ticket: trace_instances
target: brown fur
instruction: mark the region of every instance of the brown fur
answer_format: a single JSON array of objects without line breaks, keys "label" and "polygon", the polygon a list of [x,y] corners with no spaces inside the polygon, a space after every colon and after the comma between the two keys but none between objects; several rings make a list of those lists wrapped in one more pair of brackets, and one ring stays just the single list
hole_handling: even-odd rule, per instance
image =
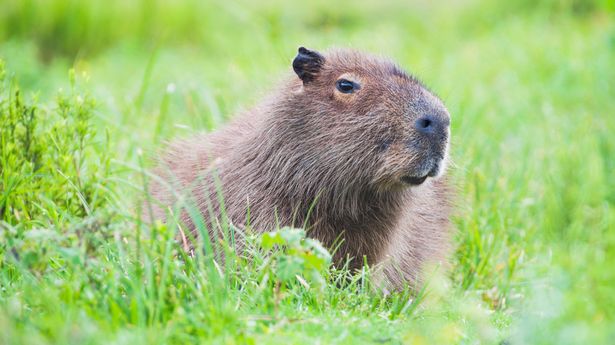
[{"label": "brown fur", "polygon": [[[333,261],[340,266],[349,257],[353,268],[361,268],[364,256],[370,265],[380,264],[389,283],[395,288],[402,286],[403,282],[418,283],[425,263],[442,261],[449,245],[450,223],[449,189],[442,177],[429,178],[421,185],[409,185],[400,179],[406,175],[425,175],[427,164],[436,164],[440,175],[444,169],[448,144],[448,113],[443,104],[419,82],[389,61],[354,51],[336,50],[323,55],[305,50],[319,57],[315,63],[303,68],[299,56],[295,60],[295,74],[264,102],[237,117],[222,129],[173,143],[164,155],[156,172],[166,182],[152,183],[152,194],[161,204],[155,208],[155,216],[162,220],[165,216],[164,209],[174,204],[182,194],[198,207],[208,229],[216,229],[222,213],[216,189],[223,195],[225,216],[235,225],[246,226],[248,222],[246,215],[249,207],[249,227],[258,231],[270,231],[285,225],[307,226],[308,234],[330,247],[342,239]],[[425,114],[430,114],[444,123],[447,132],[430,141],[418,133],[414,127],[415,120]],[[360,83],[360,89],[351,95],[336,90],[336,82],[340,77]],[[181,216],[183,223],[194,232],[194,225],[186,211]]]}]

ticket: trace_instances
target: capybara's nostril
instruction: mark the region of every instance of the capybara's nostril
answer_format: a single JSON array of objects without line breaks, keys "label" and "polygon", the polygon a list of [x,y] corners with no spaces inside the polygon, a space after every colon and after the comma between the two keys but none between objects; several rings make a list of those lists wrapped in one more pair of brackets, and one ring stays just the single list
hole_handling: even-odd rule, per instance
[{"label": "capybara's nostril", "polygon": [[433,133],[435,129],[435,123],[434,119],[430,116],[424,116],[415,121],[415,126],[416,128],[419,132],[428,134],[429,133]]}]

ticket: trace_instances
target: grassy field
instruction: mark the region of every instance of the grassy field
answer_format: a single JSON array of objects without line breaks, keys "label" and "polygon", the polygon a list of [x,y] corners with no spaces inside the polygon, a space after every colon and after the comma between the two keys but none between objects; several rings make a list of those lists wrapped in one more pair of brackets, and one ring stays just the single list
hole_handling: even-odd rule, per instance
[{"label": "grassy field", "polygon": [[[615,340],[615,50],[615,4],[611,1],[556,0],[496,2],[465,0],[443,3],[383,1],[307,1],[294,3],[278,1],[140,1],[0,0],[0,331],[0,344],[116,344],[190,343],[259,344],[609,344]],[[297,232],[284,231],[269,236],[251,238],[253,261],[226,251],[230,258],[222,269],[207,256],[187,257],[174,242],[173,226],[147,226],[133,216],[138,195],[144,190],[148,157],[168,139],[218,127],[239,109],[249,107],[291,71],[290,63],[299,45],[320,49],[335,46],[353,47],[389,56],[420,78],[443,99],[452,116],[452,176],[459,189],[455,244],[451,272],[433,272],[426,289],[417,295],[402,292],[385,298],[370,288],[368,270],[347,280],[349,272],[328,268],[328,255]],[[286,243],[285,249],[270,250],[271,243]]]}]

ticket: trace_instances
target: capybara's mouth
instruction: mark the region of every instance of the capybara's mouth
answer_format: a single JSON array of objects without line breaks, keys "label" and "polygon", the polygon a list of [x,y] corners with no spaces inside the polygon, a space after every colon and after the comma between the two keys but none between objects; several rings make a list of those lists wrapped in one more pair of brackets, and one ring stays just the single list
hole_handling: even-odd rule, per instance
[{"label": "capybara's mouth", "polygon": [[440,169],[440,165],[441,164],[437,163],[433,165],[433,167],[426,173],[421,173],[423,174],[417,176],[415,175],[405,175],[401,177],[402,182],[403,182],[410,185],[420,185],[429,177],[433,177],[437,176]]},{"label": "capybara's mouth", "polygon": [[406,175],[406,176],[401,177],[401,180],[405,183],[412,185],[419,185],[423,183],[427,178],[428,176],[426,175],[421,177],[411,176]]}]

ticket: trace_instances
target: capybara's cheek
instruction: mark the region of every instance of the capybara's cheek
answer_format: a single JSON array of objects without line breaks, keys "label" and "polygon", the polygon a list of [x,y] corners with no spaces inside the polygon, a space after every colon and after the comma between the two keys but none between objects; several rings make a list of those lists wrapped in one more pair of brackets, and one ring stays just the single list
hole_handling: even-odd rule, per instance
[{"label": "capybara's cheek", "polygon": [[396,144],[392,144],[386,151],[380,153],[378,159],[378,166],[373,179],[375,183],[380,184],[384,186],[395,185],[399,183],[399,179],[404,175],[407,168],[411,163],[412,157],[407,150]]}]

